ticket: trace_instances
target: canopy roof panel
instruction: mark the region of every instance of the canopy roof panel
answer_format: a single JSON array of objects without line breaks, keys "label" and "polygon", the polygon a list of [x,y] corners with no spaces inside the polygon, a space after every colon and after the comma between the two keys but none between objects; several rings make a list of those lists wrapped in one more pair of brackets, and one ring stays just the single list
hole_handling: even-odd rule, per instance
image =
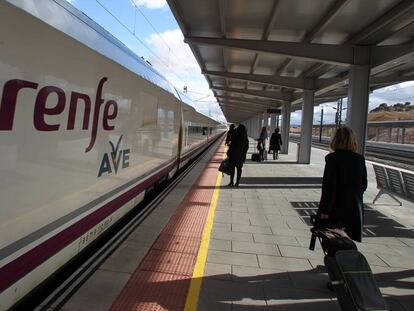
[{"label": "canopy roof panel", "polygon": [[288,101],[294,105],[293,110],[297,109],[302,101],[302,91],[312,86],[316,93],[315,104],[347,96],[348,71],[351,65],[369,65],[371,69],[371,89],[414,79],[414,0],[263,0],[259,1],[243,0],[167,0],[185,36],[185,40],[190,46],[227,119],[233,122],[240,122],[269,107],[277,107]]}]

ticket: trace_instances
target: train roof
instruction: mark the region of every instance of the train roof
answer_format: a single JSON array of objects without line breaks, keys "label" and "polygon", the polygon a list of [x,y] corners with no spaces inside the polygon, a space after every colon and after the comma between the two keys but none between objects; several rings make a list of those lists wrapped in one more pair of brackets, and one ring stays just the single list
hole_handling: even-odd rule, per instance
[{"label": "train roof", "polygon": [[[10,3],[20,8],[58,30],[87,46],[102,55],[112,60],[146,80],[156,85],[170,93],[178,99],[181,100],[177,90],[163,75],[131,50],[127,46],[90,18],[65,0],[35,1],[13,0],[6,0]],[[192,100],[186,99],[187,104]]]}]

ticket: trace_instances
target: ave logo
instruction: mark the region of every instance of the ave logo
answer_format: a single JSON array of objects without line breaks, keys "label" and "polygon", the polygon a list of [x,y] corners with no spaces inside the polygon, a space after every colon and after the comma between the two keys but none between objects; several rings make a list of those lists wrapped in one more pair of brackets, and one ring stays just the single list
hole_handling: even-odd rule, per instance
[{"label": "ave logo", "polygon": [[122,169],[129,167],[129,161],[130,149],[119,150],[119,148],[123,135],[121,135],[116,144],[116,148],[110,140],[109,143],[111,147],[111,151],[108,155],[108,153],[104,153],[98,173],[98,177],[101,177],[103,173],[110,174],[114,171],[116,175],[120,165],[121,165]]}]

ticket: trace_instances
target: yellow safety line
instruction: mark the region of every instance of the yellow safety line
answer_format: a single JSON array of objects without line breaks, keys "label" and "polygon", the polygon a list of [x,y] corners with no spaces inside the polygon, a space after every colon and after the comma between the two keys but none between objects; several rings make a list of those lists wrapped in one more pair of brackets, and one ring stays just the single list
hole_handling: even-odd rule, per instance
[{"label": "yellow safety line", "polygon": [[201,241],[190,285],[189,292],[188,290],[184,311],[196,311],[203,277],[204,275],[204,270],[207,257],[210,239],[213,223],[215,211],[217,204],[220,188],[222,177],[222,173],[218,172],[218,176],[215,185],[215,187],[211,201],[209,212],[207,218],[203,232]]}]

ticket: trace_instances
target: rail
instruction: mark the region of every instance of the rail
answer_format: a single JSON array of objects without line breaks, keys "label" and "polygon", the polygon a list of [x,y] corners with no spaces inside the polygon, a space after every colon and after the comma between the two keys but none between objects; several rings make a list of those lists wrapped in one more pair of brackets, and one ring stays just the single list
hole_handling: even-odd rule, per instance
[{"label": "rail", "polygon": [[[368,130],[367,131],[367,141],[371,141],[393,143],[410,144],[414,144],[414,120],[394,120],[392,121],[371,121],[367,123]],[[321,134],[321,126],[314,123],[312,130],[313,136],[323,136],[332,137],[338,124],[323,124]],[[292,134],[296,134],[300,132],[300,128],[292,128],[291,131]]]}]

